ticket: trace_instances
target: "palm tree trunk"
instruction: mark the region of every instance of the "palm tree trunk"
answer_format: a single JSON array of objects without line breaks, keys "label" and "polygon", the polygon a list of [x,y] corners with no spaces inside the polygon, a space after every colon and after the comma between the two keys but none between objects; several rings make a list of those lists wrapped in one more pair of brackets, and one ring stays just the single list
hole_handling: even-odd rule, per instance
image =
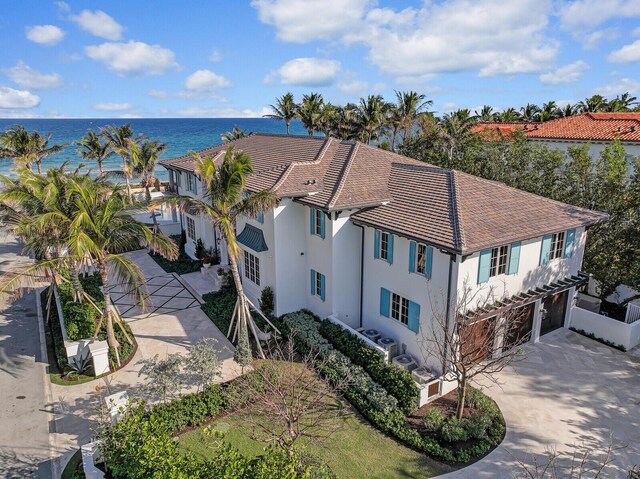
[{"label": "palm tree trunk", "polygon": [[120,361],[118,348],[120,346],[115,336],[115,333],[113,325],[113,314],[112,307],[108,290],[108,271],[105,263],[103,260],[98,263],[98,268],[101,275],[103,287],[103,295],[105,304],[104,317],[107,327],[107,342],[109,347],[113,349],[115,353],[117,366],[120,367]]},{"label": "palm tree trunk", "polygon": [[285,120],[286,126],[287,135],[291,134],[290,133],[290,124],[291,120],[290,119],[286,119],[288,120]]},{"label": "palm tree trunk", "polygon": [[103,161],[100,159],[98,159],[99,175],[101,177],[105,176],[104,175],[103,166]]},{"label": "palm tree trunk", "polygon": [[36,161],[37,169],[38,174],[42,174],[41,167],[41,162],[42,161],[38,160]]},{"label": "palm tree trunk", "polygon": [[247,310],[248,310],[246,302],[243,288],[240,276],[236,257],[229,247],[229,242],[227,239],[227,249],[229,260],[237,294],[237,305],[236,310],[237,318],[236,331],[238,332],[237,345],[237,356],[236,360],[243,367],[251,362],[251,353],[249,349],[249,342]]},{"label": "palm tree trunk", "polygon": [[74,301],[80,303],[82,302],[83,298],[83,293],[79,277],[79,267],[77,261],[73,260],[71,264],[70,269],[71,280],[74,291]]},{"label": "palm tree trunk", "polygon": [[130,182],[130,178],[129,180],[130,174],[129,167],[127,163],[126,158],[125,156],[122,156],[123,162],[123,173],[125,177],[126,185],[127,197],[131,203],[132,197]]}]

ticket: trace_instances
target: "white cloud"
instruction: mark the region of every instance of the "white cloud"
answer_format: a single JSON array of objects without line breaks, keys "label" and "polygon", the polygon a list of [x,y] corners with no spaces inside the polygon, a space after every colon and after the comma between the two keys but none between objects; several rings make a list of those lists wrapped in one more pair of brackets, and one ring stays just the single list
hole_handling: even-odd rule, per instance
[{"label": "white cloud", "polygon": [[216,118],[256,118],[260,117],[271,112],[270,108],[265,107],[258,111],[250,109],[225,108],[203,107],[187,107],[171,113],[181,117],[193,117]]},{"label": "white cloud", "polygon": [[481,76],[537,72],[553,64],[558,48],[558,43],[544,35],[552,8],[550,0],[522,0],[515,2],[505,2],[501,0],[452,0],[443,3],[427,2],[419,9],[408,8],[398,12],[387,8],[370,10],[361,28],[343,38],[348,43],[361,43],[369,48],[369,58],[382,72],[409,83],[411,77],[417,77],[423,82],[431,74],[477,70]]},{"label": "white cloud", "polygon": [[608,57],[608,61],[618,63],[633,63],[640,62],[640,40],[636,40],[636,41],[630,44],[623,46],[621,49],[611,52]]},{"label": "white cloud", "polygon": [[583,61],[576,61],[576,62],[566,65],[555,70],[540,75],[539,78],[542,83],[551,84],[563,84],[574,83],[580,79],[585,71],[589,68],[588,64]]},{"label": "white cloud", "polygon": [[329,60],[314,58],[296,58],[285,63],[278,69],[278,73],[283,84],[315,87],[320,86],[326,86],[332,84],[335,80],[341,66],[340,62],[333,60]]},{"label": "white cloud", "polygon": [[264,23],[275,26],[278,38],[284,41],[299,43],[322,39],[326,40],[345,33],[352,29],[359,21],[367,8],[372,2],[368,0],[252,0],[251,5],[258,10],[259,20]]},{"label": "white cloud", "polygon": [[24,88],[37,90],[40,89],[56,88],[62,85],[62,79],[60,75],[55,73],[49,74],[44,74],[37,71],[27,65],[22,61],[20,61],[14,66],[3,70],[6,76],[14,82]]},{"label": "white cloud", "polygon": [[134,106],[129,103],[97,103],[92,106],[93,110],[114,112],[115,111],[123,111],[131,109]]},{"label": "white cloud", "polygon": [[67,13],[70,11],[70,7],[69,6],[66,2],[62,1],[57,1],[55,2],[54,2],[60,12]]},{"label": "white cloud", "polygon": [[358,97],[362,96],[367,92],[369,88],[369,84],[365,81],[353,80],[345,81],[338,84],[338,87],[341,92],[352,97]]},{"label": "white cloud", "polygon": [[618,30],[614,28],[607,28],[594,31],[590,33],[585,34],[577,32],[574,36],[578,38],[583,44],[584,48],[588,49],[592,49],[597,47],[602,41],[612,41],[618,38],[620,35]]},{"label": "white cloud", "polygon": [[587,31],[596,27],[614,18],[621,18],[640,17],[640,9],[638,5],[638,0],[578,0],[564,4],[560,9],[559,15],[562,27],[571,32]]},{"label": "white cloud", "polygon": [[100,10],[92,11],[84,9],[80,14],[70,16],[71,20],[78,24],[82,30],[86,31],[92,34],[92,35],[104,38],[108,40],[120,40],[124,31],[124,27],[114,20],[111,16]]},{"label": "white cloud", "polygon": [[229,81],[223,77],[207,69],[202,69],[196,71],[187,77],[185,81],[185,87],[188,91],[199,92],[208,92],[217,90],[222,88],[226,88],[231,85]]},{"label": "white cloud", "polygon": [[632,94],[636,93],[640,93],[640,81],[632,78],[625,77],[616,80],[602,87],[594,89],[594,94],[599,94],[608,97],[614,97],[623,93],[628,92]]},{"label": "white cloud", "polygon": [[26,35],[27,39],[35,43],[50,46],[54,45],[61,41],[65,37],[65,32],[57,26],[51,25],[40,25],[36,26],[26,27]]},{"label": "white cloud", "polygon": [[213,48],[208,57],[211,62],[217,62],[221,61],[223,57],[221,52],[216,48]]},{"label": "white cloud", "polygon": [[151,75],[159,75],[171,69],[178,69],[179,65],[175,61],[174,53],[170,50],[157,45],[152,45],[132,40],[126,43],[117,43],[109,42],[98,45],[85,47],[85,53],[92,59],[106,65],[108,69],[122,76]]},{"label": "white cloud", "polygon": [[17,90],[12,88],[0,86],[0,108],[14,109],[21,108],[32,108],[38,106],[40,103],[40,98],[26,90]]}]

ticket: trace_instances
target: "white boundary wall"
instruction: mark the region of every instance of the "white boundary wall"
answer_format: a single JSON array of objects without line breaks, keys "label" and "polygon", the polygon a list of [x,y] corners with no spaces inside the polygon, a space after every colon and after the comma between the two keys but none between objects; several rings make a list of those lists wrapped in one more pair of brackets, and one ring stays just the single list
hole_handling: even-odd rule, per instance
[{"label": "white boundary wall", "polygon": [[627,351],[640,344],[640,321],[630,324],[625,323],[578,307],[572,307],[571,326],[593,334],[597,337],[602,338],[625,347]]}]

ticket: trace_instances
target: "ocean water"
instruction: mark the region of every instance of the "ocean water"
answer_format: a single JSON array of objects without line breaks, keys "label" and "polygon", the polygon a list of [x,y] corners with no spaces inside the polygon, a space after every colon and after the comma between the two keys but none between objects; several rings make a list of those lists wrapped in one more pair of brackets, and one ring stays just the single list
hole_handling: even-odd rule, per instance
[{"label": "ocean water", "polygon": [[[85,168],[97,172],[97,163],[83,162],[73,142],[82,138],[88,129],[96,130],[102,126],[130,124],[135,134],[141,133],[150,139],[157,140],[168,145],[167,149],[161,154],[161,160],[183,155],[192,150],[196,151],[214,145],[222,143],[221,135],[237,127],[248,132],[265,133],[287,133],[284,122],[266,118],[217,118],[213,119],[187,118],[173,118],[171,119],[79,119],[0,119],[0,132],[22,123],[29,132],[36,130],[43,134],[52,133],[52,144],[69,144],[59,153],[43,160],[43,169],[58,166],[68,160],[70,170],[81,163],[86,164]],[[114,155],[105,161],[105,170],[120,170],[122,161],[118,156]],[[13,161],[9,160],[0,160],[0,173],[12,176]],[[291,134],[306,134],[306,130],[298,120],[291,123]],[[156,176],[163,180],[167,180],[167,171],[159,166],[156,171]]]}]

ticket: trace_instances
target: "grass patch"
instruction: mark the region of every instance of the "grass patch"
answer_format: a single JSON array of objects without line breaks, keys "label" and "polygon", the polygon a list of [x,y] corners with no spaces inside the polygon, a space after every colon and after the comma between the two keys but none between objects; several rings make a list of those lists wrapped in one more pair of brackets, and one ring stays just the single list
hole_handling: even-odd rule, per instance
[{"label": "grass patch", "polygon": [[[406,447],[375,429],[350,405],[343,399],[332,395],[333,400],[344,402],[345,413],[334,419],[341,428],[329,438],[321,442],[311,440],[307,438],[300,439],[297,444],[303,448],[303,454],[310,455],[327,464],[338,478],[416,478],[428,478],[452,471],[452,468]],[[239,450],[244,456],[255,457],[263,454],[266,443],[252,439],[252,422],[246,419],[248,415],[256,416],[260,414],[255,404],[222,416],[209,424],[187,432],[179,436],[179,450],[189,451],[203,458],[212,459],[213,452],[212,448],[213,442],[221,439],[212,438],[205,428],[211,428],[223,433],[223,440]],[[263,424],[268,419],[263,416],[258,419]]]}]

